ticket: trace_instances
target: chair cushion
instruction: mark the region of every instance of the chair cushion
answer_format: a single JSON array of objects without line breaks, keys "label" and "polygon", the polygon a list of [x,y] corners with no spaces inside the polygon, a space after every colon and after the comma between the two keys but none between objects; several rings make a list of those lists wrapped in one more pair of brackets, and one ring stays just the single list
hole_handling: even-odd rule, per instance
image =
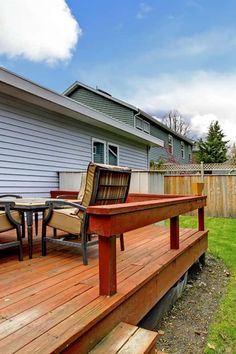
[{"label": "chair cushion", "polygon": [[[0,211],[0,232],[8,231],[9,230],[14,229],[14,227],[9,221],[6,216],[5,211]],[[12,211],[11,214],[14,219],[19,223],[21,223],[21,217],[20,213],[16,211]]]},{"label": "chair cushion", "polygon": [[84,195],[86,183],[86,179],[87,173],[85,172],[84,171],[81,175],[81,180],[80,189],[78,194],[77,201],[83,202],[82,201]]},{"label": "chair cushion", "polygon": [[[90,205],[99,205],[121,203],[125,202],[128,191],[131,169],[123,167],[90,163],[87,170],[85,190],[81,204],[82,206],[87,207]],[[48,223],[49,226],[72,234],[79,235],[81,230],[81,223],[83,219],[84,212],[76,208],[66,208],[62,209],[54,209],[51,218]],[[99,181],[94,182],[97,175],[96,172],[101,168]],[[97,189],[94,183],[99,183]],[[114,173],[114,171],[123,172],[125,173]]]},{"label": "chair cushion", "polygon": [[78,209],[72,208],[67,208],[63,209],[54,209],[53,212],[52,216],[48,224],[49,226],[75,235],[79,235],[80,234],[81,224],[81,219],[74,211]]},{"label": "chair cushion", "polygon": [[[96,201],[96,205],[103,204],[112,204],[122,202],[124,202],[125,196],[126,196],[127,188],[125,185],[127,185],[129,177],[126,173],[122,174],[116,174],[111,176],[111,171],[130,172],[130,169],[126,167],[115,166],[111,165],[100,164],[90,163],[87,170],[87,175],[83,198],[81,203],[84,207],[88,207],[91,203],[92,194],[94,189],[94,182],[95,174],[97,169],[101,168],[105,170],[101,178],[100,184],[106,185],[111,183],[112,187],[108,188],[108,187],[105,188],[99,187],[98,201]],[[78,209],[74,211],[82,218],[83,212]],[[114,198],[114,200],[105,201],[110,198]]]}]

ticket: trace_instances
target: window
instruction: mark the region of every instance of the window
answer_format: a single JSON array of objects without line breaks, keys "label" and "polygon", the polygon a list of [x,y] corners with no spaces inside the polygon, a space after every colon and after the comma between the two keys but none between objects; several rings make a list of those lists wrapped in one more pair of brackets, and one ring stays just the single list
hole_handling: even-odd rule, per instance
[{"label": "window", "polygon": [[150,124],[148,122],[144,121],[143,122],[143,131],[150,134]]},{"label": "window", "polygon": [[108,164],[111,165],[119,165],[119,147],[116,145],[115,145],[108,143]]},{"label": "window", "polygon": [[98,163],[106,163],[105,154],[105,142],[101,140],[98,140],[92,139],[92,158],[93,162]]},{"label": "window", "polygon": [[96,163],[107,163],[111,165],[119,165],[119,146],[112,143],[108,143],[105,141],[94,138],[92,138],[92,161]]},{"label": "window", "polygon": [[169,153],[173,154],[173,139],[172,135],[168,135],[168,147]]},{"label": "window", "polygon": [[135,119],[135,126],[136,128],[145,132],[149,134],[150,134],[150,123],[146,121],[141,118],[136,116]]},{"label": "window", "polygon": [[184,159],[185,159],[185,145],[183,141],[180,142],[181,146],[181,158]]},{"label": "window", "polygon": [[141,118],[137,117],[135,119],[135,125],[137,129],[143,130],[143,120]]}]

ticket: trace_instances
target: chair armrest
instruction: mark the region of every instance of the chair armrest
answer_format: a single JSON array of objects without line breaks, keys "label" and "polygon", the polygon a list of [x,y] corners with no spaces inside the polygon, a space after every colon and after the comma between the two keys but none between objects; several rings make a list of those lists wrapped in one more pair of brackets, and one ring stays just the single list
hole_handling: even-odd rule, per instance
[{"label": "chair armrest", "polygon": [[58,200],[47,200],[45,203],[45,205],[53,208],[55,207],[56,208],[62,206],[69,206],[75,208],[77,208],[83,211],[86,211],[87,208],[83,206],[79,203],[73,202],[73,203],[66,200],[60,199],[56,199]]},{"label": "chair armrest", "polygon": [[11,194],[3,194],[5,195],[0,195],[0,198],[4,198],[9,197],[18,199],[23,197],[21,195]]},{"label": "chair armrest", "polygon": [[44,218],[44,223],[47,224],[50,220],[52,216],[53,212],[53,209],[64,207],[71,207],[79,209],[85,212],[86,212],[86,207],[85,207],[78,203],[74,203],[61,199],[55,199],[53,200],[47,200],[45,203],[45,205],[49,207],[48,212]]},{"label": "chair armrest", "polygon": [[1,210],[5,209],[5,213],[7,218],[12,225],[16,227],[18,226],[19,228],[20,224],[20,223],[13,218],[11,212],[11,208],[13,208],[14,210],[15,202],[11,201],[0,201],[0,208]]},{"label": "chair armrest", "polygon": [[64,194],[66,195],[59,195],[55,198],[58,199],[62,199],[77,200],[78,199],[78,195]]}]

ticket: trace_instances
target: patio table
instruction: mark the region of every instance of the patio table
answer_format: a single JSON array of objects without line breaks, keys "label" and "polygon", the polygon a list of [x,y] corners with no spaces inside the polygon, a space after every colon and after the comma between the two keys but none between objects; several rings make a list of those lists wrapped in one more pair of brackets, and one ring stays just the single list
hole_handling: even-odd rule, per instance
[{"label": "patio table", "polygon": [[[40,212],[43,212],[49,207],[45,205],[45,202],[51,198],[20,198],[18,199],[14,199],[15,204],[14,209],[18,211],[23,213],[26,217],[27,228],[28,246],[29,252],[29,256],[30,260],[32,258],[33,246],[33,214]],[[13,199],[5,198],[7,199],[3,199],[6,201],[12,200]]]}]

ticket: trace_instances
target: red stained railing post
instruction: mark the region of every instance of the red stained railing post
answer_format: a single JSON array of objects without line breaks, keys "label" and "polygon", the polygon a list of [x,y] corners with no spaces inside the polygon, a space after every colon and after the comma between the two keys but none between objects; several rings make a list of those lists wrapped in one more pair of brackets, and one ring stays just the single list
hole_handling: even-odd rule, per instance
[{"label": "red stained railing post", "polygon": [[107,237],[99,236],[99,294],[102,295],[111,296],[117,292],[117,283],[116,260],[116,236]]},{"label": "red stained railing post", "polygon": [[175,217],[170,218],[170,245],[171,249],[179,249],[179,216],[175,216]]},{"label": "red stained railing post", "polygon": [[205,228],[204,223],[204,207],[200,208],[198,210],[198,230],[200,231],[204,231]]}]

